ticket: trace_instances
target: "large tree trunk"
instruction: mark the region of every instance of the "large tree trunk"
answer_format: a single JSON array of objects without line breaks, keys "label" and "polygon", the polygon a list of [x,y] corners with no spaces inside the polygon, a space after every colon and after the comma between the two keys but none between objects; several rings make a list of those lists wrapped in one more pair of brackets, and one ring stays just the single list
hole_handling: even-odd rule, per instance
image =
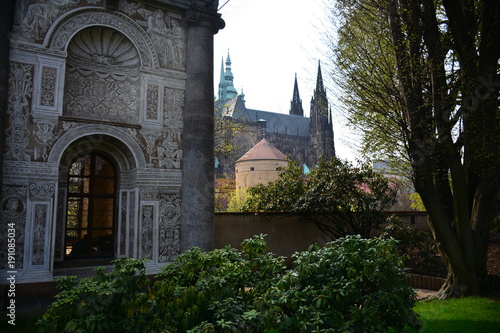
[{"label": "large tree trunk", "polygon": [[[430,218],[430,227],[448,269],[448,278],[436,297],[444,298],[452,296],[479,295],[488,292],[487,265],[487,253],[490,231],[498,221],[499,211],[498,149],[499,143],[499,120],[498,107],[499,85],[498,78],[499,36],[492,32],[493,27],[499,28],[500,4],[490,0],[486,0],[476,9],[474,2],[443,1],[449,21],[448,29],[452,36],[453,48],[460,62],[459,85],[460,94],[450,92],[458,87],[450,87],[446,81],[444,56],[449,49],[439,44],[441,39],[433,2],[428,0],[412,1],[402,1],[392,0],[389,6],[389,19],[401,86],[401,92],[405,105],[411,136],[408,145],[414,176],[415,189],[419,192]],[[423,58],[429,64],[426,69],[423,65]],[[462,129],[456,134],[457,123]],[[460,110],[456,112],[457,100]],[[476,41],[477,36],[481,36],[480,42]]]}]

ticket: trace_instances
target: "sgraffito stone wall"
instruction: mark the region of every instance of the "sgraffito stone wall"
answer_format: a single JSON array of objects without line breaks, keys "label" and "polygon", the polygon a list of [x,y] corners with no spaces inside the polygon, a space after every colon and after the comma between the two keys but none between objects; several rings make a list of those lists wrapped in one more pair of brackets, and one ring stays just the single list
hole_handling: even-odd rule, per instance
[{"label": "sgraffito stone wall", "polygon": [[[63,0],[18,0],[15,6],[11,28],[5,112],[2,153],[3,158],[0,207],[0,268],[3,276],[8,269],[15,269],[18,283],[52,281],[55,272],[68,259],[65,244],[68,210],[69,171],[74,160],[80,156],[97,153],[109,159],[116,170],[117,179],[113,211],[113,258],[148,258],[148,271],[154,273],[180,253],[181,249],[190,245],[211,246],[213,238],[213,206],[200,205],[195,219],[189,219],[189,209],[194,209],[193,195],[186,199],[185,193],[201,193],[196,200],[208,202],[213,182],[209,176],[194,183],[183,179],[191,173],[200,174],[214,165],[205,149],[211,144],[205,139],[213,134],[206,124],[201,139],[206,143],[193,145],[185,127],[190,114],[199,114],[203,119],[213,117],[213,96],[202,96],[208,100],[193,105],[192,88],[214,91],[212,70],[199,74],[199,68],[213,68],[213,36],[224,24],[217,12],[217,1],[195,1]],[[12,268],[7,257],[7,224],[15,227],[15,253]],[[197,156],[198,160],[185,171],[190,156]],[[184,226],[196,225],[196,235],[189,235],[193,230]],[[198,54],[199,60],[188,60],[193,52]],[[184,238],[194,244],[181,244]],[[207,234],[199,233],[200,228],[208,230]]]}]

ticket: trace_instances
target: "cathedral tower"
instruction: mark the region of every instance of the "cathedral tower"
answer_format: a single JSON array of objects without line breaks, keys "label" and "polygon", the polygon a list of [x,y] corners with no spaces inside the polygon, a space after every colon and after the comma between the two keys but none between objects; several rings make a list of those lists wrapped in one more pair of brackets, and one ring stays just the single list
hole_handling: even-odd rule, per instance
[{"label": "cathedral tower", "polygon": [[225,64],[226,64],[225,71],[224,68],[223,58],[221,64],[221,70],[219,86],[219,93],[218,100],[228,100],[234,98],[238,94],[236,88],[234,87],[233,80],[234,78],[231,69],[231,61],[230,56],[228,51],[228,53]]},{"label": "cathedral tower", "polygon": [[316,86],[314,91],[314,95],[311,100],[310,118],[309,127],[309,143],[311,151],[313,155],[313,159],[317,161],[322,157],[328,159],[335,156],[334,137],[332,123],[332,115],[329,106],[322,78],[320,62],[318,60],[318,70]]},{"label": "cathedral tower", "polygon": [[303,117],[304,115],[302,105],[302,101],[300,98],[297,81],[297,76],[295,73],[295,79],[294,86],[293,95],[291,103],[291,107],[289,113],[290,115],[294,115]]}]

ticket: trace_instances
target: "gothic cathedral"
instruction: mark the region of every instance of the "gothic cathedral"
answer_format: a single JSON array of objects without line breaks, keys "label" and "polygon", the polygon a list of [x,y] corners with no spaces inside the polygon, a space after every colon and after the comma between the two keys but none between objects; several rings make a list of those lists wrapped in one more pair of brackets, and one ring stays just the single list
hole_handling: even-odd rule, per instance
[{"label": "gothic cathedral", "polygon": [[[233,84],[233,75],[231,69],[231,60],[228,53],[226,61],[222,61],[218,94],[215,104],[217,116],[229,121],[236,122],[245,126],[229,139],[236,149],[233,154],[218,153],[216,157],[216,173],[218,177],[231,178],[234,174],[234,162],[261,140],[265,138],[293,161],[300,163],[305,172],[316,165],[320,158],[328,159],[335,156],[334,137],[332,122],[332,116],[323,82],[320,63],[318,61],[318,68],[316,85],[310,104],[310,117],[305,117],[303,110],[296,77],[295,78],[293,92],[289,114],[286,114],[250,109],[245,106],[245,97],[243,93],[239,94]],[[222,141],[229,138],[217,138]]]}]

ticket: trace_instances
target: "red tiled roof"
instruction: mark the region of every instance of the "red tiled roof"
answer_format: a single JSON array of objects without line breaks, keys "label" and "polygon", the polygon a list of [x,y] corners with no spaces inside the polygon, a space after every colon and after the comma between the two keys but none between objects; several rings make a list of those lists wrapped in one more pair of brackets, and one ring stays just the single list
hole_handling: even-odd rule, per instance
[{"label": "red tiled roof", "polygon": [[287,160],[287,157],[280,151],[265,139],[263,139],[258,143],[240,158],[237,162],[243,161],[254,160]]}]

